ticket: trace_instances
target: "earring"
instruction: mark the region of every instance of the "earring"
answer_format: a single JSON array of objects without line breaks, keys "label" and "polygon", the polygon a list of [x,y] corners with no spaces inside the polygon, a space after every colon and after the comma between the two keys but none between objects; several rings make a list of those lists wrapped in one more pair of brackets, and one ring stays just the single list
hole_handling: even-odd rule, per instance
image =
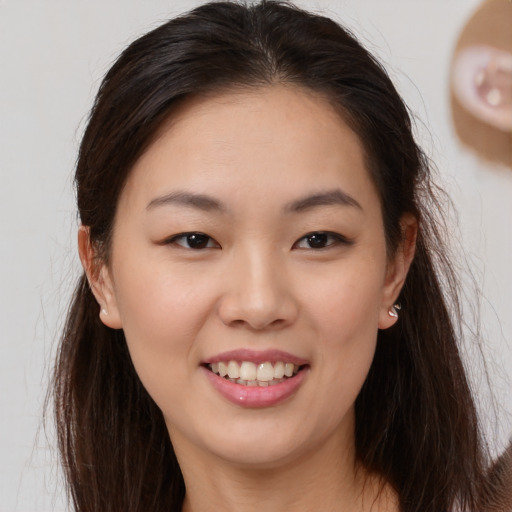
[{"label": "earring", "polygon": [[390,317],[397,318],[399,317],[398,312],[400,309],[401,311],[401,305],[398,303],[396,303],[396,304],[389,308],[388,313]]},{"label": "earring", "polygon": [[101,311],[102,314],[106,316],[108,316],[108,311],[104,308],[102,308]]}]

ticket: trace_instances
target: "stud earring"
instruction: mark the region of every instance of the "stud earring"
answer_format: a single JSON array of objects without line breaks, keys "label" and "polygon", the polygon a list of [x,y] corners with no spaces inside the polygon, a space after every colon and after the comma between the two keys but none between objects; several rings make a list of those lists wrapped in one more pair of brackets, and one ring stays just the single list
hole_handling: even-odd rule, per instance
[{"label": "stud earring", "polygon": [[398,311],[401,310],[401,305],[398,303],[396,303],[396,304],[389,308],[388,313],[390,317],[397,318],[399,317]]},{"label": "stud earring", "polygon": [[108,316],[108,311],[104,308],[102,308],[101,311],[102,314],[106,316]]}]

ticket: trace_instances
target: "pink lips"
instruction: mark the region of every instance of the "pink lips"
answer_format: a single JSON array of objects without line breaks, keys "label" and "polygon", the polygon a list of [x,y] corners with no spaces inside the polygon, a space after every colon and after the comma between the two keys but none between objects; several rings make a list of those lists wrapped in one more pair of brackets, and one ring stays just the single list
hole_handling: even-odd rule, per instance
[{"label": "pink lips", "polygon": [[308,372],[304,369],[300,370],[297,374],[276,385],[266,387],[252,386],[246,386],[232,382],[210,371],[205,365],[217,362],[233,360],[238,361],[250,361],[256,364],[268,361],[272,363],[278,361],[289,362],[299,366],[308,364],[306,360],[278,350],[270,350],[258,352],[250,350],[235,350],[216,355],[203,363],[202,369],[212,386],[225,398],[232,403],[243,407],[254,408],[263,408],[277,405],[292,396],[299,388],[303,382]]}]

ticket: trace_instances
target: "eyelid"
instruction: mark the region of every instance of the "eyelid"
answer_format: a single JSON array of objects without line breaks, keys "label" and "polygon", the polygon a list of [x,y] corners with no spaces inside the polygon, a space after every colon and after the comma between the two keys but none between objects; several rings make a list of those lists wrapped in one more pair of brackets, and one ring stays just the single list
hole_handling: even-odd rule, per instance
[{"label": "eyelid", "polygon": [[[187,250],[195,251],[199,251],[209,249],[221,248],[220,244],[212,237],[204,232],[196,231],[191,231],[189,232],[182,232],[168,237],[162,241],[161,245],[174,245]],[[188,246],[184,243],[179,243],[178,240],[183,240],[192,235],[197,235],[206,237],[208,240],[206,247],[192,247]]]},{"label": "eyelid", "polygon": [[[292,249],[300,249],[316,251],[324,250],[341,245],[352,245],[354,241],[339,233],[322,230],[308,232],[302,236],[293,244]],[[206,249],[221,248],[220,244],[212,237],[204,232],[196,231],[190,231],[188,232],[181,232],[166,238],[161,243],[161,245],[174,245],[187,250],[196,251],[200,251]],[[301,247],[300,244],[304,242],[307,243],[307,239],[316,235],[324,235],[331,240],[322,247]],[[192,247],[186,239],[195,235],[208,239],[206,245],[197,247]],[[184,244],[180,242],[184,240]]]},{"label": "eyelid", "polygon": [[[341,245],[353,245],[354,241],[339,233],[334,232],[330,231],[321,230],[317,231],[312,231],[304,235],[295,242],[292,248],[302,250],[300,249],[315,251],[319,251],[324,250]],[[325,246],[320,248],[308,247],[300,247],[299,245],[302,241],[306,241],[307,237],[311,237],[314,235],[326,235],[332,239],[333,241]]]}]

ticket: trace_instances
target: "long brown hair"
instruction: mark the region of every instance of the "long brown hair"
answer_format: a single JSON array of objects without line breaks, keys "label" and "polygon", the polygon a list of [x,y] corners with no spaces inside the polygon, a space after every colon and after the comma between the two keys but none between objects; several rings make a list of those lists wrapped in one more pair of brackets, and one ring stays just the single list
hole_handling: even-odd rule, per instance
[{"label": "long brown hair", "polygon": [[[131,168],[182,99],[234,87],[258,87],[278,83],[297,84],[324,96],[359,135],[365,149],[367,166],[380,195],[389,254],[395,251],[401,239],[400,218],[409,211],[420,221],[416,254],[399,300],[402,306],[400,321],[391,329],[379,332],[374,363],[356,402],[356,445],[358,461],[394,486],[403,512],[444,512],[458,504],[462,510],[479,510],[478,500],[483,488],[485,465],[476,411],[458,348],[458,334],[461,321],[456,280],[445,251],[429,162],[414,140],[408,111],[383,68],[346,29],[329,19],[300,10],[289,3],[271,1],[249,5],[233,2],[209,3],[164,24],[131,44],[121,55],[102,81],[80,148],[76,171],[77,200],[81,223],[88,228],[99,258],[108,263],[111,233],[118,199]],[[61,342],[54,378],[55,406],[60,448],[71,498],[77,511],[119,512],[180,511],[185,491],[185,485],[160,411],[144,389],[131,363],[123,333],[105,327],[98,318],[99,308],[83,275],[76,289]]]}]

